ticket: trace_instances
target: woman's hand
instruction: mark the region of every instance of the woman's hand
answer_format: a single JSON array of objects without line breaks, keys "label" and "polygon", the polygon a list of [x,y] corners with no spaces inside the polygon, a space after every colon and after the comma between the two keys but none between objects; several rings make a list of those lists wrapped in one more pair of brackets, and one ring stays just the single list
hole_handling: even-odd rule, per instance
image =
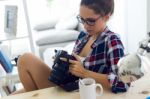
[{"label": "woman's hand", "polygon": [[74,75],[82,78],[83,77],[85,72],[86,72],[85,68],[84,68],[82,63],[78,55],[74,53],[73,52],[73,56],[77,59],[75,60],[69,60],[70,64],[71,63],[69,67],[69,71]]},{"label": "woman's hand", "polygon": [[[70,58],[69,63],[70,63],[69,70],[70,73],[78,77],[79,77],[83,78],[84,76],[85,71],[86,73],[86,69],[84,68],[82,63],[78,55],[74,53],[73,52],[73,56],[77,59],[75,60],[71,60]],[[66,61],[68,61],[66,59],[62,58],[61,59],[61,60]]]}]

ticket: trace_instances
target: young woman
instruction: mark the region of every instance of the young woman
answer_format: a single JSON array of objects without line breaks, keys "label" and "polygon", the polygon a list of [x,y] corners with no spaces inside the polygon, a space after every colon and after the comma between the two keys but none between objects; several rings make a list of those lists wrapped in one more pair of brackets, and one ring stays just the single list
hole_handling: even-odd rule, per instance
[{"label": "young woman", "polygon": [[[79,77],[82,78],[90,77],[96,80],[96,82],[102,84],[102,85],[105,89],[109,89],[113,92],[117,93],[118,92],[123,92],[128,90],[129,84],[125,84],[121,81],[120,81],[117,73],[118,71],[117,63],[120,58],[124,56],[123,46],[121,41],[120,39],[114,32],[110,31],[106,24],[109,19],[113,13],[114,9],[114,0],[81,0],[79,15],[77,17],[78,21],[83,24],[86,31],[81,31],[75,43],[74,49],[73,50],[73,54],[76,58],[76,60],[70,60],[71,65],[69,67],[69,72],[74,75]],[[25,89],[25,91],[30,91],[48,87],[55,86],[55,84],[49,81],[48,78],[51,73],[51,69],[44,63],[39,59],[32,54],[28,53],[26,53],[19,57],[18,65],[19,75],[22,83]]]}]

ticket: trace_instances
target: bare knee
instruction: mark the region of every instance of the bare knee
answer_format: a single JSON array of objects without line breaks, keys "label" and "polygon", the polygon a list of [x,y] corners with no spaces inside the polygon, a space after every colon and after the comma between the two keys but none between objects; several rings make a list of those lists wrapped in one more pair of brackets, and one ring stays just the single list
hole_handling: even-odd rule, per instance
[{"label": "bare knee", "polygon": [[31,53],[24,53],[24,54],[20,56],[17,63],[18,69],[28,68],[26,67],[29,66],[31,59],[32,61],[33,54]]}]

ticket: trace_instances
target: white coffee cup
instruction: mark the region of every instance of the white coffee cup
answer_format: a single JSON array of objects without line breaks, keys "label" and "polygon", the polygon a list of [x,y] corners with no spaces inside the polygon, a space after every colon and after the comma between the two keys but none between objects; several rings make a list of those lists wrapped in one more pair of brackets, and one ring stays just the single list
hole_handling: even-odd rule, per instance
[{"label": "white coffee cup", "polygon": [[[103,93],[103,89],[101,85],[102,84],[96,84],[95,80],[91,78],[85,78],[81,80],[80,78],[79,83],[79,87],[80,99],[96,99],[97,96],[101,96]],[[100,90],[99,91],[95,90],[99,88]]]}]

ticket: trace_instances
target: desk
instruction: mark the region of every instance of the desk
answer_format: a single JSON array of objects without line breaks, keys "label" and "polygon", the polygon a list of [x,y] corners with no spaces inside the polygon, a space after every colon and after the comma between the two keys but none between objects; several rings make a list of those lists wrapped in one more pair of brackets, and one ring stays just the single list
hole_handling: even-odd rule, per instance
[{"label": "desk", "polygon": [[[146,75],[146,76],[137,81],[133,83],[132,84],[129,90],[127,91],[129,92],[123,93],[115,94],[105,90],[102,96],[96,98],[99,99],[146,99],[147,96],[150,95],[150,75]],[[0,99],[80,99],[79,92],[66,92],[58,87],[54,87],[52,88],[48,88],[35,91],[25,93],[9,96],[7,96]]]}]

